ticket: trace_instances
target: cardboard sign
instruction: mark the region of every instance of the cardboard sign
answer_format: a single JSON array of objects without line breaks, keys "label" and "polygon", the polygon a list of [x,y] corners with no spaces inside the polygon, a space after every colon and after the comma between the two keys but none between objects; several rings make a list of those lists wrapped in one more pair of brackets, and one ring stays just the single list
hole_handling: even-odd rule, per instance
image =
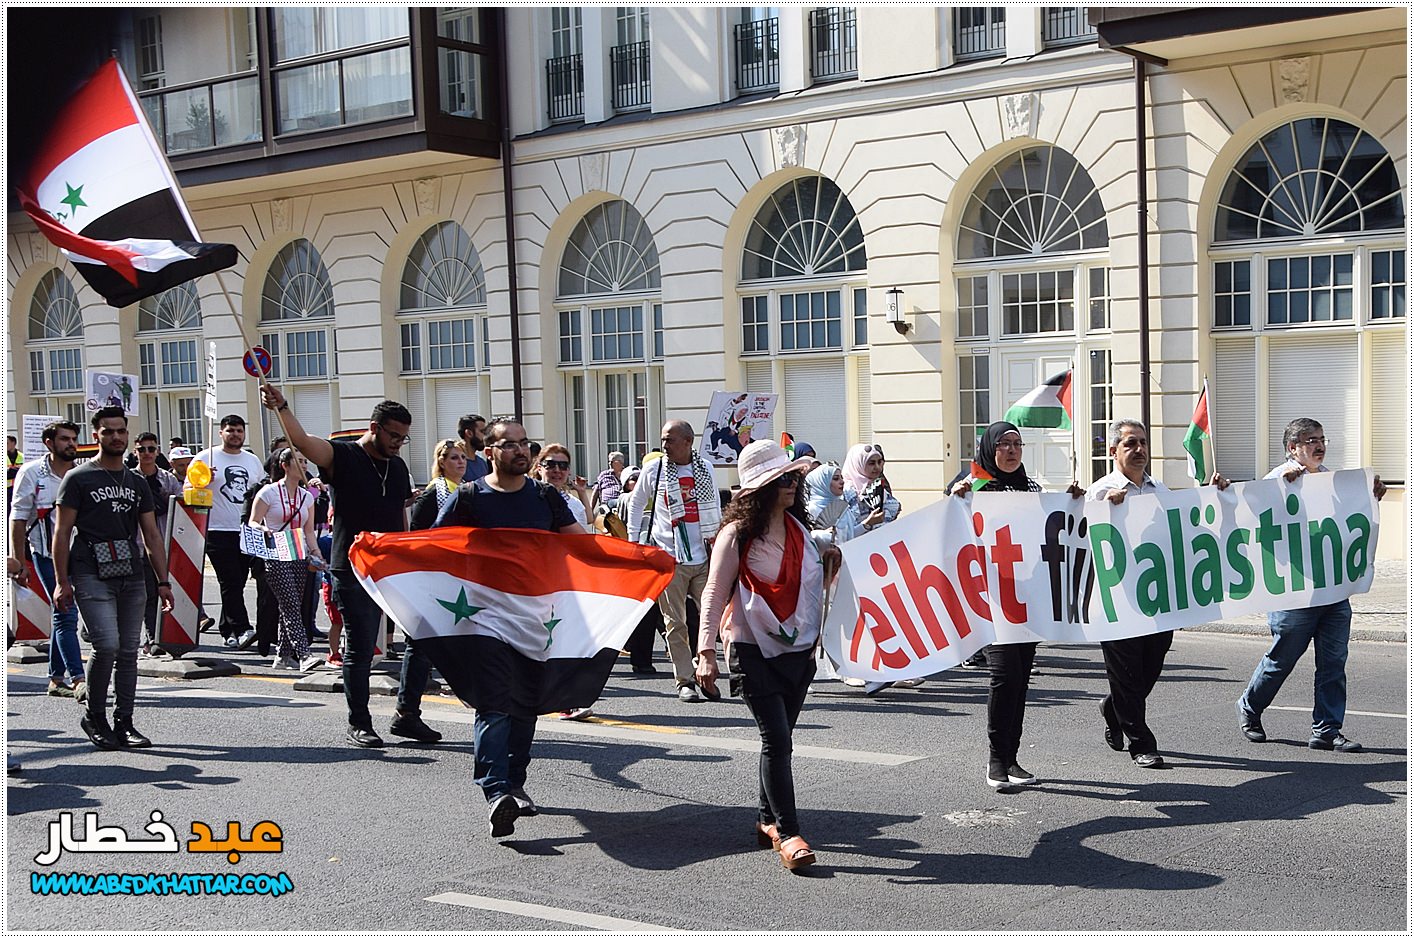
[{"label": "cardboard sign", "polygon": [[51,423],[64,418],[54,416],[36,415],[22,415],[22,430],[21,449],[27,462],[42,458],[49,452],[41,440],[43,429]]},{"label": "cardboard sign", "polygon": [[717,391],[713,394],[704,426],[700,434],[700,453],[707,463],[718,468],[735,466],[741,450],[752,441],[772,438],[771,421],[777,401],[777,395],[746,392]]},{"label": "cardboard sign", "polygon": [[122,407],[126,415],[131,418],[139,415],[139,381],[137,375],[91,370],[85,370],[86,410],[91,413],[103,407],[114,406]]}]

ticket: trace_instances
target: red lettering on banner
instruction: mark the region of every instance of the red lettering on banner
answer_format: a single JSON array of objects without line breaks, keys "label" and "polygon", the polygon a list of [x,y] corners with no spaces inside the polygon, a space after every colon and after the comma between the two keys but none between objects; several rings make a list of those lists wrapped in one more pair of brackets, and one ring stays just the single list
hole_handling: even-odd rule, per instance
[{"label": "red lettering on banner", "polygon": [[984,595],[987,589],[985,567],[985,552],[980,545],[967,545],[960,550],[957,559],[957,573],[963,596],[974,613],[988,621],[992,620],[990,607]]},{"label": "red lettering on banner", "polygon": [[878,605],[866,597],[861,597],[859,601],[860,610],[850,651],[850,659],[857,663],[860,639],[865,628],[866,617],[874,621],[867,627],[875,646],[875,657],[871,667],[877,670],[881,661],[890,669],[901,669],[909,663],[908,655],[900,650],[886,651],[882,649],[883,644],[897,637],[895,629]]},{"label": "red lettering on banner", "polygon": [[1015,624],[1023,624],[1026,620],[1026,605],[1019,600],[1016,592],[1014,568],[1023,558],[1023,552],[1021,546],[1011,540],[1009,525],[999,528],[991,551],[992,561],[998,572],[1000,603],[1007,620]]},{"label": "red lettering on banner", "polygon": [[930,564],[923,567],[920,575],[905,544],[899,542],[891,548],[907,589],[937,649],[944,649],[950,644],[936,613],[930,591],[937,594],[959,638],[967,637],[971,632],[966,613],[959,600],[955,588],[938,567]]}]

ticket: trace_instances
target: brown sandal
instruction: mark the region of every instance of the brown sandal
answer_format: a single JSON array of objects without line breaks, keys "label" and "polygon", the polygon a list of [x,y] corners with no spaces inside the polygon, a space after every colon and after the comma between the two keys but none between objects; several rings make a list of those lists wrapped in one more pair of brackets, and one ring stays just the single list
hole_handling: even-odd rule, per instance
[{"label": "brown sandal", "polygon": [[778,849],[784,867],[789,870],[794,870],[800,867],[811,865],[816,861],[816,855],[803,838],[797,835],[785,839],[780,842]]},{"label": "brown sandal", "polygon": [[758,845],[763,848],[768,847],[778,851],[780,847],[780,841],[775,824],[767,825],[757,822],[756,827],[756,836]]}]

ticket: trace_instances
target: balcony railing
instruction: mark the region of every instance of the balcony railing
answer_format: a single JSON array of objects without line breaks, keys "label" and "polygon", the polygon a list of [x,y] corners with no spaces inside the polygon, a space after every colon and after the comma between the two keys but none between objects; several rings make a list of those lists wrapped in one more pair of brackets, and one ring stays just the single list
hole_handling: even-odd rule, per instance
[{"label": "balcony railing", "polygon": [[954,52],[957,59],[981,58],[1004,54],[1006,49],[1005,22],[1005,7],[956,7],[955,11]]},{"label": "balcony railing", "polygon": [[294,64],[276,66],[272,69],[276,104],[276,134],[294,133],[407,116],[413,114],[411,50],[407,42],[399,40],[374,50],[324,55],[305,65],[306,59]]},{"label": "balcony railing", "polygon": [[1085,7],[1043,7],[1042,32],[1043,44],[1046,48],[1080,44],[1095,41],[1097,36],[1097,29],[1089,24]]},{"label": "balcony railing", "polygon": [[854,77],[857,73],[857,45],[856,12],[852,7],[821,7],[810,11],[810,23],[812,54],[812,76],[816,81]]},{"label": "balcony railing", "polygon": [[651,101],[650,41],[643,41],[611,47],[610,52],[612,83],[612,104],[616,111],[642,109],[648,107]]},{"label": "balcony railing", "polygon": [[231,76],[224,76],[210,81],[157,89],[140,93],[139,98],[156,135],[169,155],[262,140],[261,105],[258,76],[252,72]]},{"label": "balcony railing", "polygon": [[548,118],[553,122],[583,118],[584,112],[583,56],[578,54],[549,58],[546,63],[547,97]]},{"label": "balcony railing", "polygon": [[779,84],[779,21],[776,17],[737,24],[734,28],[737,70],[737,90],[741,93],[777,88]]}]

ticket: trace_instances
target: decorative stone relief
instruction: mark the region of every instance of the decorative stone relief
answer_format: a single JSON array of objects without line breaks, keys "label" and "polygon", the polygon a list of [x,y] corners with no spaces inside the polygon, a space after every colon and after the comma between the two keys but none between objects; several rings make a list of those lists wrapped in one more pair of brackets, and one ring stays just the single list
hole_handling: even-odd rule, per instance
[{"label": "decorative stone relief", "polygon": [[440,200],[440,179],[436,177],[421,177],[413,180],[413,192],[418,215],[428,215],[433,213],[437,210]]},{"label": "decorative stone relief", "polygon": [[771,133],[780,168],[803,166],[805,160],[806,138],[806,125],[793,125],[788,127],[772,128]]},{"label": "decorative stone relief", "polygon": [[1040,108],[1039,100],[1035,94],[1026,93],[1008,96],[1002,100],[1002,115],[1006,137],[1010,139],[1020,136],[1035,137]]},{"label": "decorative stone relief", "polygon": [[278,198],[271,201],[271,216],[273,230],[280,232],[291,231],[290,202],[289,198]]},{"label": "decorative stone relief", "polygon": [[31,232],[28,236],[30,257],[35,261],[50,260],[49,245],[50,243],[44,236],[37,232]]},{"label": "decorative stone relief", "polygon": [[607,190],[607,160],[605,154],[600,152],[582,154],[579,158],[580,170],[583,183],[586,192],[594,190]]},{"label": "decorative stone relief", "polygon": [[1278,66],[1278,75],[1282,99],[1286,103],[1296,103],[1305,102],[1308,98],[1311,68],[1311,57],[1280,59]]}]

